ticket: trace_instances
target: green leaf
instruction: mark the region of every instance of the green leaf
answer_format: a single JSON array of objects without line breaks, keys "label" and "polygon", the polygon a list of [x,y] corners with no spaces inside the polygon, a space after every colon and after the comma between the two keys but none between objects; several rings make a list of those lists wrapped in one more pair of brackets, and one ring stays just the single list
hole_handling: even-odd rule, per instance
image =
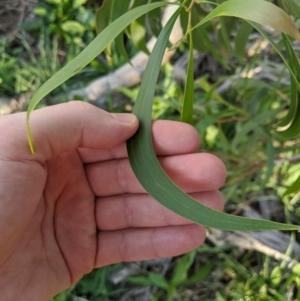
[{"label": "green leaf", "polygon": [[[112,21],[114,21],[124,14],[129,8],[129,7],[131,0],[114,0],[114,4],[112,12]],[[124,32],[123,32],[115,38],[115,43],[117,50],[123,58],[125,58],[128,63],[131,64],[131,62],[124,43]]]},{"label": "green leaf", "polygon": [[134,276],[126,278],[126,281],[133,283],[138,284],[145,286],[157,286],[163,289],[168,290],[169,286],[167,281],[166,280],[162,275],[153,273],[149,273],[148,276],[149,277],[143,276]]},{"label": "green leaf", "polygon": [[34,8],[34,11],[33,11],[35,15],[41,16],[43,17],[47,15],[47,9],[44,7],[38,7]]},{"label": "green leaf", "polygon": [[245,62],[246,60],[246,46],[248,41],[249,35],[253,32],[253,28],[248,22],[242,21],[242,23],[237,33],[235,40],[235,54],[238,59],[242,62]]},{"label": "green leaf", "polygon": [[[190,13],[191,21],[191,26],[195,25],[200,22],[198,21],[200,20],[199,15],[200,15],[198,11],[195,11],[197,7],[193,7],[192,11],[188,13],[184,10],[181,11],[180,16],[180,22],[184,33],[185,32],[186,32],[188,27],[189,21],[189,15]],[[200,52],[207,52],[208,49],[204,40],[203,39],[203,34],[207,35],[207,34],[203,28],[199,27],[192,31],[193,39],[193,44],[194,48]]]},{"label": "green leaf", "polygon": [[[132,22],[132,23],[130,27],[131,34],[131,38],[136,47],[140,50],[149,55],[149,51],[147,47],[146,38],[146,15],[144,15]],[[135,0],[133,6],[133,7],[137,7],[147,2],[149,0]]]},{"label": "green leaf", "polygon": [[[281,136],[286,137],[284,138],[291,139],[297,137],[300,133],[300,92],[297,86],[298,82],[294,79],[292,72],[290,71],[291,77],[291,88],[290,107],[288,113],[285,118],[281,122],[277,130]],[[289,61],[290,70],[293,71],[294,75],[297,79],[300,79],[300,67],[298,59],[292,46],[288,38],[283,34],[283,39],[285,43],[288,57]]]},{"label": "green leaf", "polygon": [[270,277],[271,284],[274,286],[278,286],[281,282],[282,284],[282,272],[280,266],[276,266],[272,271]]},{"label": "green leaf", "polygon": [[285,34],[282,35],[285,43],[289,61],[286,60],[284,56],[279,49],[277,45],[272,39],[259,25],[252,22],[248,21],[264,38],[266,38],[276,51],[281,58],[288,69],[290,73],[291,81],[291,99],[289,111],[285,118],[281,121],[279,125],[277,130],[279,134],[285,138],[289,139],[297,137],[300,133],[300,85],[298,79],[300,79],[300,67],[298,59],[292,46],[289,40]]},{"label": "green leaf", "polygon": [[266,155],[267,153],[267,158],[266,162],[267,164],[266,169],[265,178],[262,184],[261,183],[261,187],[263,187],[267,184],[273,173],[275,156],[275,149],[272,143],[272,141],[268,141],[267,145],[267,149]]},{"label": "green leaf", "polygon": [[292,185],[288,188],[286,190],[283,194],[282,198],[283,198],[291,194],[298,193],[300,190],[300,176],[299,176]]},{"label": "green leaf", "polygon": [[74,0],[73,5],[73,9],[75,9],[81,6],[87,2],[87,0]]},{"label": "green leaf", "polygon": [[[291,98],[290,107],[288,113],[283,120],[281,120],[278,126],[279,127],[285,127],[289,125],[294,118],[297,108],[297,101],[294,100],[298,97],[297,85],[296,87],[295,83],[291,77],[291,95],[290,100]],[[297,58],[295,54],[293,56],[293,50],[288,40],[283,36],[287,52],[288,58],[288,65],[292,71],[290,71],[298,77],[297,71],[296,66],[297,68],[297,63],[299,65]]]},{"label": "green leaf", "polygon": [[144,24],[145,19],[140,20],[138,21],[134,21],[131,25],[131,37],[133,42],[138,49],[149,55],[149,51],[147,47],[146,40],[146,33],[145,22]]},{"label": "green leaf", "polygon": [[300,277],[300,264],[295,265],[292,269],[292,272],[298,276]]},{"label": "green leaf", "polygon": [[116,37],[115,42],[115,43],[117,50],[122,57],[132,66],[133,66],[129,56],[126,49],[124,42],[124,33],[122,33]]},{"label": "green leaf", "polygon": [[148,277],[144,276],[130,276],[132,277],[127,277],[126,280],[128,282],[141,285],[145,286],[149,286],[153,284],[152,283],[149,279]]},{"label": "green leaf", "polygon": [[75,21],[67,20],[69,21],[62,22],[61,25],[62,30],[66,32],[71,34],[78,33],[82,34],[85,30],[85,27],[81,24],[79,22]]},{"label": "green leaf", "polygon": [[30,101],[28,106],[26,122],[27,124],[27,132],[29,144],[32,152],[34,152],[34,147],[29,124],[30,114],[41,100],[52,91],[60,85],[76,74],[105,49],[107,45],[113,41],[127,26],[137,18],[156,8],[164,6],[168,4],[164,2],[157,2],[134,8],[136,9],[131,10],[112,23],[101,32],[82,52],[69,63],[55,74],[44,84],[40,87]]},{"label": "green leaf", "polygon": [[[195,28],[192,32],[193,40],[193,45],[194,49],[202,53],[206,53],[210,51],[215,59],[225,68],[228,68],[224,59],[220,54],[217,48],[211,41],[209,37],[207,28],[203,27],[199,27]],[[191,12],[191,23],[192,27],[197,24],[204,16],[203,12],[199,6],[194,6]],[[180,14],[180,21],[183,32],[187,32],[188,22],[188,14],[184,9]],[[188,5],[190,4],[190,0],[187,4]]]},{"label": "green leaf", "polygon": [[226,19],[223,17],[221,17],[220,20],[221,29],[220,32],[220,37],[223,42],[226,49],[226,52],[230,53],[234,53],[233,47],[232,47],[230,39],[229,34],[232,29],[232,25],[233,25],[232,21],[232,17],[231,20]]},{"label": "green leaf", "polygon": [[168,290],[169,285],[168,284],[168,283],[164,277],[162,275],[154,273],[149,273],[149,275],[148,277],[151,284],[158,287],[162,288],[166,290]]},{"label": "green leaf", "polygon": [[45,1],[51,4],[59,5],[62,4],[62,0],[47,0]]},{"label": "green leaf", "polygon": [[100,34],[109,24],[111,20],[112,16],[112,11],[114,3],[114,0],[105,0],[102,5],[96,12],[96,28],[97,34]]},{"label": "green leaf", "polygon": [[[273,40],[259,25],[252,22],[248,22],[266,39],[267,39],[272,46],[276,51],[281,58],[288,69],[292,78],[295,83],[297,87],[297,89],[300,93],[300,84],[299,84],[297,75],[295,72],[294,66],[291,66],[285,58],[285,57],[280,50],[277,45]],[[296,59],[297,65],[299,65],[298,61]],[[295,54],[294,49],[292,52]]]},{"label": "green leaf", "polygon": [[196,223],[209,227],[232,231],[242,231],[273,230],[277,229],[286,230],[299,230],[300,227],[295,225],[282,224],[265,220],[244,218],[237,216],[232,216],[228,214],[216,211],[198,202],[179,189],[169,178],[162,168],[156,156],[152,142],[151,124],[152,102],[154,97],[156,84],[158,79],[160,67],[172,28],[180,11],[180,8],[170,19],[159,36],[155,46],[151,54],[145,71],[143,77],[137,100],[134,107],[133,112],[139,119],[140,124],[139,129],[135,135],[127,141],[127,148],[130,162],[134,172],[141,184],[148,193],[164,206],[176,213]]},{"label": "green leaf", "polygon": [[114,4],[112,12],[112,21],[114,21],[120,17],[125,13],[128,11],[131,0],[114,0]]},{"label": "green leaf", "polygon": [[[114,7],[115,0],[104,0],[101,6],[96,12],[96,32],[98,36],[111,22],[112,20],[113,7]],[[106,46],[105,53],[106,59],[109,66],[113,65],[112,52],[112,43],[110,43]]]},{"label": "green leaf", "polygon": [[217,101],[221,104],[227,106],[227,107],[232,109],[236,112],[242,115],[242,116],[249,117],[249,114],[244,110],[243,109],[236,106],[227,101],[218,94],[215,90],[215,85],[210,85],[207,80],[203,77],[202,77],[198,79],[197,82],[202,89],[208,94],[209,94]]},{"label": "green leaf", "polygon": [[192,28],[192,30],[202,25],[216,17],[225,16],[229,16],[241,18],[250,21],[255,22],[262,25],[271,27],[288,35],[298,40],[300,39],[300,35],[297,27],[291,19],[283,10],[271,3],[263,0],[228,0],[220,5],[210,13],[200,22],[196,26]]},{"label": "green leaf", "polygon": [[249,132],[254,130],[258,130],[262,124],[263,124],[269,119],[271,120],[278,112],[275,110],[271,111],[267,111],[260,114],[256,116],[252,116],[252,118],[244,124],[236,134],[232,140],[231,146],[233,152],[236,152],[238,145],[246,142],[247,141],[249,136],[247,136]]},{"label": "green leaf", "polygon": [[132,6],[133,8],[136,7],[143,5],[149,2],[147,1],[149,0],[134,0]]},{"label": "green leaf", "polygon": [[177,286],[181,284],[188,279],[188,273],[191,266],[194,262],[194,260],[196,255],[196,251],[192,251],[184,255],[184,256],[177,260],[176,264],[174,268],[172,277],[171,282],[174,286]]},{"label": "green leaf", "polygon": [[[161,10],[159,9],[155,10],[152,10],[152,11],[148,13],[146,18],[152,33],[157,38],[162,29],[161,16]],[[153,0],[150,2],[156,2],[159,0]]]},{"label": "green leaf", "polygon": [[191,124],[193,123],[193,113],[194,91],[194,66],[193,45],[193,38],[191,34],[189,34],[189,60],[188,65],[187,76],[185,86],[183,104],[181,117],[181,121],[184,122]]},{"label": "green leaf", "polygon": [[197,269],[193,275],[189,276],[186,280],[181,283],[182,286],[190,286],[197,283],[198,281],[198,283],[206,277],[211,274],[211,273],[215,266],[214,263],[210,262],[208,262],[203,265],[199,266],[201,267]]},{"label": "green leaf", "polygon": [[298,19],[300,16],[300,1],[298,0],[283,0],[284,4],[286,4],[286,5],[288,8],[291,14],[295,16]]}]

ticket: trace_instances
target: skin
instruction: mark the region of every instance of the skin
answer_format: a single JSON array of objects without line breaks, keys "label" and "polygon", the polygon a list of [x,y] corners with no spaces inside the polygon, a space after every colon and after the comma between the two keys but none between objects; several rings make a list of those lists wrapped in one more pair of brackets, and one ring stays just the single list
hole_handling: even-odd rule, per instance
[{"label": "skin", "polygon": [[[38,301],[47,300],[76,283],[82,276],[95,268],[123,261],[147,260],[162,257],[175,256],[189,251],[201,245],[205,238],[205,229],[186,220],[167,210],[146,194],[131,170],[127,157],[125,141],[137,131],[138,119],[132,114],[111,114],[85,103],[79,102],[71,102],[38,110],[33,113],[31,119],[31,127],[36,149],[35,155],[30,154],[25,129],[25,114],[21,113],[0,117],[0,282],[1,298],[6,301],[17,300],[22,296],[22,300]],[[202,153],[195,153],[200,143],[197,132],[190,125],[168,121],[155,121],[153,125],[153,142],[163,167],[176,184],[206,205],[219,210],[223,209],[223,198],[218,189],[225,181],[226,171],[222,162],[213,155]]]}]

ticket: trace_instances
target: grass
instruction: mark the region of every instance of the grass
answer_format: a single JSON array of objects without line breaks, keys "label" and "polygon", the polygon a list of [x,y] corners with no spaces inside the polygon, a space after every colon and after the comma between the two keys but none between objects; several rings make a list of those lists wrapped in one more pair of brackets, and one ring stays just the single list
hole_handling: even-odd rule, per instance
[{"label": "grass", "polygon": [[[285,110],[290,96],[288,87],[282,84],[287,75],[285,68],[271,48],[259,37],[253,33],[247,45],[248,55],[244,55],[246,45],[237,44],[238,59],[230,57],[221,38],[223,33],[216,27],[215,32],[222,54],[227,57],[230,66],[226,70],[218,57],[219,63],[212,64],[212,55],[207,56],[206,60],[199,67],[201,71],[195,82],[194,124],[202,138],[202,148],[218,155],[226,164],[228,171],[228,178],[225,186],[222,190],[226,200],[226,211],[239,213],[246,204],[258,209],[263,202],[279,201],[281,213],[271,215],[272,220],[299,223],[300,209],[299,202],[295,195],[281,198],[284,192],[296,179],[300,173],[299,158],[299,140],[285,141],[275,132],[274,127]],[[75,286],[55,297],[51,301],[68,301],[77,296],[90,300],[144,300],[259,301],[271,301],[300,300],[300,272],[299,265],[292,265],[284,262],[280,264],[274,259],[256,251],[245,250],[231,245],[218,246],[208,239],[205,244],[197,250],[181,256],[157,262],[139,262],[132,265],[120,264],[99,269],[86,276]],[[42,0],[36,10],[37,17],[30,23],[25,24],[19,34],[9,39],[0,39],[0,95],[11,96],[24,93],[31,93],[78,53],[95,36],[94,9],[92,2],[82,1],[80,5],[76,6],[77,1],[66,1],[62,8],[54,1]],[[154,119],[166,119],[179,120],[183,87],[172,80],[173,61],[163,67],[161,78],[158,84],[153,113]],[[67,91],[74,87],[80,87],[92,80],[115,69],[126,61],[115,53],[110,65],[106,64],[104,56],[97,59],[78,76],[72,79],[55,91],[53,95]],[[112,275],[125,268],[139,271],[117,283],[112,281]],[[138,87],[120,90],[128,99],[128,106],[132,105],[137,93]],[[186,50],[186,46],[180,46],[174,58],[181,56]],[[128,49],[131,55],[137,51],[136,47],[129,45]],[[299,234],[290,238],[299,242]],[[236,26],[225,19],[229,28]],[[209,25],[206,30],[211,33],[213,29]],[[257,74],[265,75],[260,79]],[[233,33],[228,29],[229,36]],[[260,69],[265,72],[257,73]]]}]

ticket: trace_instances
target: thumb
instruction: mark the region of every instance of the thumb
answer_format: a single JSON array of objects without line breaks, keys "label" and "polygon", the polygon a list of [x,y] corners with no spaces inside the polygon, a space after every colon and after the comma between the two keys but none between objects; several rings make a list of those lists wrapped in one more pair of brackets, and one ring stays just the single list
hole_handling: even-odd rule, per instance
[{"label": "thumb", "polygon": [[[31,116],[30,121],[30,126],[35,148],[34,160],[43,161],[61,153],[73,150],[78,147],[100,149],[109,149],[125,141],[135,133],[138,127],[138,119],[132,114],[111,114],[87,103],[77,101],[73,101],[68,103],[52,106],[34,111]],[[22,154],[22,158],[33,158],[29,148],[26,132],[25,113],[1,117],[0,122],[0,128],[6,136],[5,146],[10,158],[20,159],[20,154]],[[1,152],[6,150],[2,148]]]}]

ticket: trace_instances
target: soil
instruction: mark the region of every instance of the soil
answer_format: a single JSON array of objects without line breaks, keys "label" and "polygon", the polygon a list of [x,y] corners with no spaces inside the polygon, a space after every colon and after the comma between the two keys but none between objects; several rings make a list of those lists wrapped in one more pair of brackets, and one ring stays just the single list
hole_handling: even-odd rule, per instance
[{"label": "soil", "polygon": [[18,26],[25,20],[28,15],[33,9],[37,1],[38,0],[0,0],[0,36],[5,36],[7,37],[13,34],[18,30]]}]

